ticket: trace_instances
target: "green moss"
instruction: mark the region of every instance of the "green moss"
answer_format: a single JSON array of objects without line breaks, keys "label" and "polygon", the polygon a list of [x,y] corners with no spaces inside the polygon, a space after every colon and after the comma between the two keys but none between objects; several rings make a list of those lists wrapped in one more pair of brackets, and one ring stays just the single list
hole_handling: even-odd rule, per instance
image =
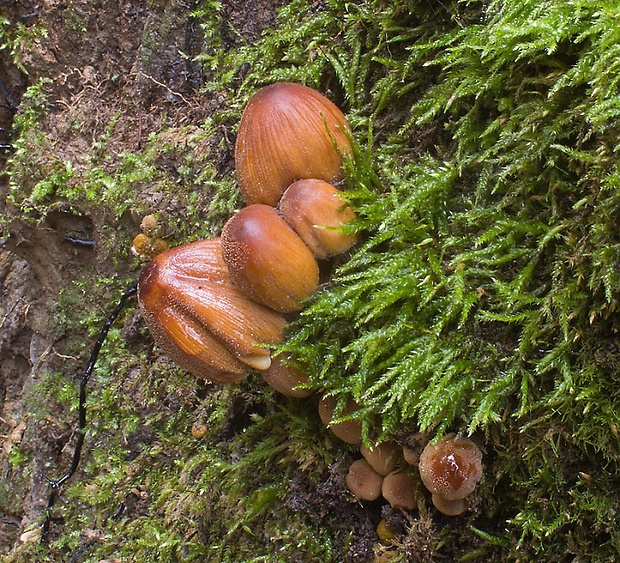
[{"label": "green moss", "polygon": [[[139,416],[146,404],[122,402],[120,396],[129,392],[123,383],[111,380],[91,393],[89,401],[93,425],[90,432],[91,452],[77,482],[67,489],[67,511],[77,504],[95,509],[82,512],[74,524],[77,528],[106,529],[106,536],[90,549],[92,560],[112,555],[150,560],[203,561],[206,556],[221,561],[248,561],[265,547],[263,531],[277,535],[283,559],[306,552],[323,560],[330,541],[328,532],[298,536],[302,526],[298,516],[280,507],[289,492],[287,476],[301,460],[312,461],[313,472],[319,471],[329,459],[323,459],[324,451],[316,445],[317,424],[311,417],[267,401],[269,408],[264,414],[248,413],[245,422],[232,418],[242,393],[256,393],[248,385],[210,393],[197,409],[205,414],[199,418],[185,406],[178,408],[168,402],[188,398],[197,391],[195,381],[187,375],[168,371],[135,383],[150,388],[135,393],[135,397],[158,395],[164,407],[144,418]],[[77,534],[62,534],[50,546],[52,553],[77,550],[82,540]],[[210,432],[202,438],[193,437],[190,430],[194,421],[206,424]],[[265,398],[253,396],[257,407],[264,411]],[[231,424],[235,426],[235,434],[227,436]],[[145,441],[137,448],[136,436]],[[107,443],[103,449],[97,445],[102,439]],[[132,450],[127,449],[127,438],[132,442]],[[122,504],[126,507],[124,512],[117,511]]]},{"label": "green moss", "polygon": [[13,63],[21,72],[28,73],[23,63],[24,53],[28,51],[36,40],[40,39],[44,40],[47,36],[47,30],[44,21],[39,21],[34,25],[26,25],[22,22],[11,21],[5,17],[0,15],[0,50],[7,50]]},{"label": "green moss", "polygon": [[[399,31],[385,44],[396,45],[404,34],[411,43],[400,60],[377,59],[384,68],[370,67],[370,71],[384,77],[398,67],[405,85],[430,66],[440,71],[413,101],[392,145],[372,148],[379,176],[374,179],[362,168],[351,167],[351,201],[360,214],[360,231],[367,239],[337,271],[330,285],[311,299],[286,347],[314,367],[314,381],[320,388],[356,399],[369,434],[394,435],[402,426],[442,433],[449,429],[490,432],[498,426],[509,443],[511,434],[536,427],[530,442],[510,451],[511,464],[553,428],[572,439],[552,454],[527,461],[533,474],[547,471],[548,488],[540,489],[508,467],[514,486],[532,499],[511,521],[522,533],[520,546],[532,542],[534,552],[563,549],[565,534],[588,536],[599,509],[584,509],[573,500],[558,472],[563,459],[594,461],[598,479],[606,481],[610,463],[615,468],[620,447],[615,417],[619,405],[614,383],[617,363],[618,237],[613,226],[620,210],[616,186],[618,167],[613,148],[618,131],[612,108],[616,83],[614,9],[595,11],[585,3],[551,6],[522,2],[511,7],[494,4],[486,8],[488,22],[425,35],[420,28]],[[406,158],[409,138],[438,123],[450,136],[436,139],[420,158]],[[594,542],[600,559],[615,549],[618,533],[613,526],[583,551],[574,540],[570,548],[586,554]],[[386,100],[401,96],[394,82],[378,80],[383,91],[373,91],[374,108],[390,108]],[[359,90],[357,78],[330,59],[345,93]],[[618,497],[606,497],[604,512],[616,510]],[[596,78],[585,67],[599,69]]]},{"label": "green moss", "polygon": [[166,214],[164,218],[169,233],[173,233],[178,242],[212,235],[218,231],[238,203],[239,196],[235,186],[230,179],[220,179],[214,160],[214,153],[210,146],[215,131],[209,121],[201,127],[168,128],[149,136],[140,151],[115,153],[111,150],[112,136],[116,123],[116,117],[111,121],[107,131],[94,145],[92,154],[76,161],[69,158],[49,157],[55,142],[37,126],[45,117],[44,82],[31,89],[22,106],[28,108],[18,120],[22,133],[16,143],[16,150],[10,162],[11,193],[8,200],[20,209],[24,217],[36,222],[43,218],[61,202],[64,207],[80,210],[86,208],[109,216],[108,226],[114,229],[114,233],[103,233],[102,240],[113,241],[110,247],[129,249],[138,228],[125,234],[114,227],[128,214],[145,215],[153,210],[147,202],[156,196],[160,208],[183,208],[184,214],[176,216]]}]

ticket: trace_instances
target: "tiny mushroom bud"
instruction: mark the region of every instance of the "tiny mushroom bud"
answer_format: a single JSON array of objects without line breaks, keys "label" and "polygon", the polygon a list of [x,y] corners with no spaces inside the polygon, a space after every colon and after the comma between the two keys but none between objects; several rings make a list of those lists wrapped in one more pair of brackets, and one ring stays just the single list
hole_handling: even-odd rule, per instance
[{"label": "tiny mushroom bud", "polygon": [[317,258],[324,259],[341,253],[349,249],[356,241],[355,235],[344,233],[337,229],[354,220],[356,215],[340,196],[340,191],[330,184],[322,180],[314,179],[304,179],[295,182],[285,190],[279,204],[279,208],[285,221],[293,228]]},{"label": "tiny mushroom bud", "polygon": [[307,397],[313,393],[312,389],[299,386],[308,382],[308,375],[292,366],[284,364],[282,356],[278,355],[272,359],[271,365],[265,370],[260,372],[268,385],[277,391],[289,397],[296,398],[302,398]]},{"label": "tiny mushroom bud", "polygon": [[415,433],[406,437],[403,444],[403,457],[406,463],[410,465],[417,466],[419,462],[420,455],[424,447],[428,442],[428,436],[424,433]]},{"label": "tiny mushroom bud", "polygon": [[153,253],[153,256],[157,256],[157,255],[166,251],[169,249],[168,243],[164,240],[160,238],[156,238],[151,241],[151,245]]},{"label": "tiny mushroom bud", "polygon": [[417,507],[417,503],[415,491],[416,482],[413,476],[409,473],[398,471],[394,471],[384,477],[382,488],[382,494],[384,498],[394,509],[407,510],[411,510]]},{"label": "tiny mushroom bud", "polygon": [[227,222],[222,231],[222,253],[233,282],[247,294],[250,298],[279,312],[292,312],[302,309],[301,301],[317,290],[319,278],[318,265],[312,254],[303,242],[279,215],[275,209],[267,205],[255,204],[242,209]]},{"label": "tiny mushroom bud", "polygon": [[140,227],[142,231],[146,236],[151,237],[156,237],[160,229],[159,222],[155,215],[150,214],[143,217]]},{"label": "tiny mushroom bud", "polygon": [[383,442],[372,446],[368,446],[363,443],[360,447],[360,451],[363,456],[373,468],[375,471],[384,476],[392,472],[395,468],[400,457],[400,450],[397,444],[390,442]]},{"label": "tiny mushroom bud", "polygon": [[474,490],[482,474],[482,454],[477,445],[471,439],[451,433],[442,437],[436,442],[427,444],[420,457],[419,464],[419,470],[423,483],[430,492],[450,501],[463,499]]},{"label": "tiny mushroom bud", "polygon": [[387,543],[391,541],[396,537],[397,533],[386,521],[385,519],[381,519],[377,527],[377,535],[382,543]]},{"label": "tiny mushroom bud", "polygon": [[[320,419],[325,425],[329,427],[333,434],[343,441],[350,444],[356,445],[361,443],[361,421],[352,419],[330,425],[337,402],[337,398],[333,396],[325,396],[320,399],[318,407]],[[349,401],[340,415],[345,416],[354,412],[358,409],[358,405],[353,401]]]},{"label": "tiny mushroom bud", "polygon": [[196,375],[215,382],[228,383],[241,380],[248,368],[265,369],[271,364],[269,350],[260,344],[281,342],[286,321],[283,316],[251,300],[232,283],[221,254],[220,239],[210,239],[173,248],[159,255],[144,268],[138,281],[138,300],[145,320],[156,342],[178,365]]},{"label": "tiny mushroom bud", "polygon": [[133,240],[132,246],[131,250],[133,254],[141,259],[145,260],[149,260],[153,258],[151,244],[151,238],[143,233],[139,233]]},{"label": "tiny mushroom bud", "polygon": [[381,494],[383,477],[376,472],[365,459],[358,459],[352,463],[345,479],[345,483],[348,489],[358,500],[371,501],[378,499]]},{"label": "tiny mushroom bud", "polygon": [[151,260],[158,255],[168,250],[169,246],[167,242],[160,238],[150,238],[141,233],[134,238],[131,250],[133,254],[143,261],[146,262]]},{"label": "tiny mushroom bud", "polygon": [[351,144],[347,133],[349,126],[342,112],[329,100],[317,91],[299,84],[280,82],[263,88],[250,99],[242,115],[235,147],[235,165],[240,188],[246,204],[259,203],[276,206],[283,191],[296,180],[306,178],[319,178],[332,183],[343,178],[342,155],[351,152]]},{"label": "tiny mushroom bud", "polygon": [[196,422],[192,425],[191,432],[192,436],[197,439],[199,439],[205,436],[208,430],[207,426],[202,422]]}]

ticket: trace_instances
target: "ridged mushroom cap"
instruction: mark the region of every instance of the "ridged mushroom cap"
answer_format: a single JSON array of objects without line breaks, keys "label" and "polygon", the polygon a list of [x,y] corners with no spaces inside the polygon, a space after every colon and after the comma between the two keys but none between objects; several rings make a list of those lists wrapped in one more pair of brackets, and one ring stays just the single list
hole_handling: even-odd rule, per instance
[{"label": "ridged mushroom cap", "polygon": [[180,246],[160,254],[143,269],[138,284],[138,299],[144,318],[155,341],[174,362],[197,376],[221,383],[239,382],[250,367],[265,369],[270,365],[269,350],[260,344],[281,342],[286,321],[282,315],[251,300],[233,284],[221,254],[220,238],[214,238]]},{"label": "ridged mushroom cap", "polygon": [[350,128],[341,110],[322,94],[306,86],[288,82],[279,82],[261,89],[249,101],[242,115],[235,147],[235,164],[238,182],[246,204],[261,203],[276,206],[284,190],[297,179],[318,178],[332,183],[343,179],[342,154],[351,153],[351,144],[346,133]]}]

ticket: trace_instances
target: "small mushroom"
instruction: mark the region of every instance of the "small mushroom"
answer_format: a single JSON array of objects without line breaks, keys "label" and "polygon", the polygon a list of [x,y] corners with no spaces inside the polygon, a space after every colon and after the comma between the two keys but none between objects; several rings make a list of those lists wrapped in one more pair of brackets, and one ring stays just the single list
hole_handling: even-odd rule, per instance
[{"label": "small mushroom", "polygon": [[416,482],[413,476],[406,472],[398,471],[394,471],[384,477],[382,487],[382,494],[385,500],[390,504],[392,508],[399,510],[412,510],[417,507],[417,503],[415,491]]},{"label": "small mushroom", "polygon": [[420,457],[419,464],[419,470],[423,483],[430,492],[441,497],[446,500],[451,501],[463,499],[473,491],[482,475],[482,453],[476,444],[468,438],[451,433],[442,437],[436,442],[427,444]]},{"label": "small mushroom", "polygon": [[337,106],[320,93],[303,85],[286,82],[279,82],[266,87],[252,96],[242,115],[235,146],[235,166],[240,189],[247,204],[260,203],[276,206],[284,190],[296,180],[307,178],[318,178],[332,183],[343,178],[342,155],[353,151],[347,133],[350,128],[344,116]]},{"label": "small mushroom", "polygon": [[191,433],[194,438],[199,439],[204,437],[207,433],[208,429],[207,425],[202,422],[197,421],[192,425],[191,429]]},{"label": "small mushroom", "polygon": [[390,526],[384,518],[382,518],[377,526],[376,532],[379,539],[382,543],[388,543],[392,541],[397,536],[397,532]]},{"label": "small mushroom", "polygon": [[452,500],[448,500],[441,496],[433,493],[432,498],[433,505],[442,513],[449,516],[456,516],[461,514],[469,508],[467,498]]},{"label": "small mushroom", "polygon": [[148,214],[142,218],[141,224],[140,226],[141,230],[146,236],[154,238],[159,236],[161,228],[159,221],[156,216],[152,214]]},{"label": "small mushroom", "polygon": [[285,221],[291,226],[318,259],[324,259],[344,252],[356,243],[356,235],[344,233],[339,229],[356,218],[355,214],[342,198],[338,189],[323,180],[315,179],[304,179],[295,182],[288,187],[281,198],[279,208]]},{"label": "small mushroom", "polygon": [[160,238],[152,238],[143,233],[139,233],[134,239],[131,249],[131,252],[141,260],[147,262],[151,260],[158,255],[168,250],[169,246],[167,242]]},{"label": "small mushroom", "polygon": [[160,254],[143,269],[138,282],[138,299],[144,318],[155,341],[178,365],[197,376],[221,383],[229,383],[241,380],[249,368],[266,369],[271,363],[269,350],[261,344],[273,344],[281,342],[286,321],[282,315],[251,300],[233,284],[221,255],[220,238],[214,238],[180,246]]},{"label": "small mushroom", "polygon": [[[331,422],[337,402],[337,398],[333,396],[325,396],[320,399],[318,407],[320,418],[324,425],[328,426],[332,433],[344,442],[351,444],[356,445],[361,443],[361,422],[358,420],[351,419],[333,424]],[[341,415],[346,416],[356,411],[359,407],[355,402],[351,400],[346,405]]]},{"label": "small mushroom", "polygon": [[305,398],[312,394],[313,390],[306,387],[299,387],[308,382],[308,375],[293,366],[283,363],[283,357],[280,355],[273,358],[270,367],[260,373],[269,386],[288,397],[295,398]]},{"label": "small mushroom", "polygon": [[143,217],[140,227],[142,232],[135,237],[131,249],[132,253],[144,262],[148,262],[159,254],[168,250],[170,245],[160,237],[161,227],[158,220],[154,215],[150,214]]},{"label": "small mushroom", "polygon": [[385,476],[392,472],[395,468],[400,458],[400,450],[397,444],[390,442],[383,442],[370,446],[361,443],[360,450],[361,454],[378,473]]},{"label": "small mushroom", "polygon": [[376,472],[364,458],[356,460],[352,463],[345,479],[345,483],[349,491],[358,499],[364,501],[372,501],[378,499],[381,495],[383,477]]},{"label": "small mushroom", "polygon": [[403,444],[403,456],[406,463],[413,466],[418,466],[420,455],[424,448],[428,442],[428,436],[424,433],[413,433],[406,437]]},{"label": "small mushroom", "polygon": [[302,309],[301,302],[318,288],[319,274],[318,264],[310,251],[299,237],[280,216],[274,208],[261,204],[255,204],[240,210],[226,223],[222,231],[222,255],[230,273],[232,281],[252,299],[279,312],[292,312]]}]

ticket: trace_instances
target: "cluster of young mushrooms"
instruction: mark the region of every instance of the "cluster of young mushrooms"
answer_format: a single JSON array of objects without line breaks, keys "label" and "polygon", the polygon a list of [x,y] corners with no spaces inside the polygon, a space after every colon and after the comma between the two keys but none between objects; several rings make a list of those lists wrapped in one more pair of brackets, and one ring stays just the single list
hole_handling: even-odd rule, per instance
[{"label": "cluster of young mushrooms", "polygon": [[[166,249],[154,235],[150,219],[143,222],[143,233],[134,239],[134,250],[139,254],[156,254],[139,276],[137,296],[143,316],[156,342],[176,364],[197,376],[218,383],[238,383],[251,367],[259,371],[269,385],[287,396],[302,398],[313,392],[303,385],[309,377],[278,356],[271,358],[269,346],[283,342],[287,315],[301,310],[303,301],[319,287],[319,262],[346,251],[356,243],[356,237],[340,229],[356,217],[335,185],[343,180],[343,157],[351,154],[350,127],[343,113],[327,97],[304,85],[282,82],[263,88],[251,98],[242,115],[234,154],[238,182],[246,205],[226,223],[219,237]],[[482,474],[482,453],[470,439],[450,434],[426,446],[419,457],[393,443],[380,443],[372,447],[362,444],[360,422],[353,420],[331,424],[336,398],[327,396],[319,401],[319,416],[335,435],[350,444],[359,444],[362,457],[351,465],[345,484],[359,500],[375,500],[382,495],[394,508],[410,510],[418,505],[415,496],[416,480],[404,466],[418,465],[421,480],[431,492],[434,505],[444,514],[457,515],[467,509],[467,499]]]},{"label": "cluster of young mushrooms", "polygon": [[[362,457],[351,464],[345,480],[347,488],[359,501],[374,501],[382,496],[395,510],[413,510],[418,506],[417,489],[417,479],[411,469],[417,467],[422,483],[431,492],[433,505],[445,515],[456,516],[468,510],[468,497],[474,490],[483,473],[482,453],[476,444],[468,438],[452,433],[445,435],[435,442],[429,442],[426,434],[418,433],[408,436],[403,445],[390,441],[369,445],[362,442],[361,423],[353,418],[331,424],[337,400],[331,396],[325,396],[319,400],[319,414],[322,421],[340,439],[349,444],[358,446]],[[351,400],[344,409],[343,416],[351,415],[359,407]]]}]

